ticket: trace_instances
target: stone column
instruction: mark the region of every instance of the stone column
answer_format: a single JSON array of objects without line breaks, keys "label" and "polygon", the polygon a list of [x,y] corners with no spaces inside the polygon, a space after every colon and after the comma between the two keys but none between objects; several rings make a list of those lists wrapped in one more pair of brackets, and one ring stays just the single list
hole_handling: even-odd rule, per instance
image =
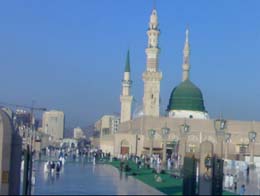
[{"label": "stone column", "polygon": [[229,151],[229,143],[231,142],[230,138],[231,140],[231,133],[226,132],[224,138],[225,136],[225,159],[228,159]]},{"label": "stone column", "polygon": [[[212,193],[212,168],[207,168],[205,164],[206,157],[208,156],[212,159],[210,160],[212,161],[213,154],[213,145],[212,143],[208,141],[205,141],[201,143],[200,148],[200,152],[199,171],[199,195],[211,195]],[[211,161],[211,164],[213,163]]]},{"label": "stone column", "polygon": [[221,135],[217,135],[217,142],[216,149],[217,147],[216,152],[216,153],[219,157],[223,158],[224,157],[223,154],[224,149],[223,148],[223,136]]},{"label": "stone column", "polygon": [[165,126],[166,127],[163,127],[161,131],[162,131],[163,146],[163,158],[162,162],[163,160],[163,164],[165,167],[166,163],[166,157],[167,159],[166,154],[166,150],[167,144],[166,146],[168,135],[170,130],[169,128]]},{"label": "stone column", "polygon": [[248,136],[250,143],[250,164],[253,165],[254,165],[254,144],[256,140],[256,134],[258,134],[254,131],[250,131],[248,134]]},{"label": "stone column", "polygon": [[137,156],[138,150],[138,134],[136,134],[136,139],[135,152],[135,156]]},{"label": "stone column", "polygon": [[149,155],[151,156],[153,153],[153,142],[155,134],[156,131],[153,129],[149,129],[148,131],[148,135],[150,139],[150,150]]},{"label": "stone column", "polygon": [[250,163],[253,164],[254,162],[254,142],[251,142],[250,145]]},{"label": "stone column", "polygon": [[150,138],[150,153],[149,151],[150,158],[153,153],[153,138]]},{"label": "stone column", "polygon": [[164,139],[163,144],[163,164],[166,164],[166,139]]},{"label": "stone column", "polygon": [[181,155],[181,158],[180,165],[183,165],[184,161],[184,159],[186,152],[186,148],[187,138],[184,134],[182,137],[181,135],[180,142],[179,151],[179,155]]},{"label": "stone column", "polygon": [[188,133],[190,129],[190,126],[186,123],[186,119],[185,118],[184,124],[181,125],[180,128],[181,143],[182,143],[180,151],[182,156],[181,159],[181,163],[179,164],[183,165],[184,161],[184,159],[186,152],[186,147],[187,143]]},{"label": "stone column", "polygon": [[225,159],[228,159],[228,154],[229,148],[229,144],[230,143],[226,142],[225,155]]}]

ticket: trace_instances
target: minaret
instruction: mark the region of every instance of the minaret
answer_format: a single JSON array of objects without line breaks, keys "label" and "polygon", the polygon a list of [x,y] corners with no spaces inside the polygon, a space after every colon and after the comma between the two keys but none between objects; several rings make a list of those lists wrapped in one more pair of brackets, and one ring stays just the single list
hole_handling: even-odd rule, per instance
[{"label": "minaret", "polygon": [[125,68],[124,73],[124,77],[122,81],[122,95],[120,96],[121,106],[121,117],[120,121],[123,122],[131,120],[131,108],[132,104],[133,96],[131,96],[131,88],[132,82],[130,76],[130,60],[129,51],[128,49],[127,55]]},{"label": "minaret", "polygon": [[158,19],[157,12],[154,8],[150,17],[149,27],[147,32],[148,38],[148,45],[146,49],[147,62],[146,63],[146,70],[143,74],[144,88],[143,105],[144,109],[144,115],[151,116],[159,116],[160,114],[159,102],[160,98],[160,81],[162,78],[162,74],[158,69],[158,58],[160,50],[158,44],[158,40],[160,32],[158,28]]},{"label": "minaret", "polygon": [[186,37],[185,44],[183,52],[183,64],[182,66],[183,70],[183,74],[182,81],[188,80],[189,79],[190,63],[190,52],[189,37],[189,31],[187,27],[186,32]]}]

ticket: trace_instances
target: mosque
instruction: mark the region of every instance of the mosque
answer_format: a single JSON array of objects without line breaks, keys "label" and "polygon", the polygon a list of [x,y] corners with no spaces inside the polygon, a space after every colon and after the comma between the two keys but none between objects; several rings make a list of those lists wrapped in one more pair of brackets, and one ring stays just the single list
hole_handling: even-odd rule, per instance
[{"label": "mosque", "polygon": [[222,119],[211,119],[208,112],[205,108],[202,91],[190,80],[190,56],[189,29],[186,30],[186,38],[183,53],[182,80],[179,85],[173,88],[169,99],[169,103],[167,109],[167,116],[160,116],[160,82],[163,76],[159,69],[158,57],[160,52],[159,43],[159,37],[160,33],[157,13],[156,9],[153,9],[150,17],[149,26],[147,33],[148,39],[148,44],[145,51],[147,59],[146,64],[146,69],[143,73],[142,78],[144,83],[143,102],[142,107],[133,116],[131,111],[132,107],[133,97],[131,93],[132,82],[131,77],[130,62],[129,51],[127,54],[126,62],[122,84],[122,92],[120,97],[121,107],[121,114],[119,127],[117,132],[102,137],[102,132],[100,138],[100,148],[115,155],[122,154],[136,154],[136,155],[156,153],[162,155],[164,162],[168,156],[177,155],[184,158],[185,153],[191,152],[197,155],[200,151],[200,144],[204,141],[210,141],[214,147],[214,153],[225,159],[245,160],[253,164],[260,154],[260,122],[248,121],[241,121]]}]

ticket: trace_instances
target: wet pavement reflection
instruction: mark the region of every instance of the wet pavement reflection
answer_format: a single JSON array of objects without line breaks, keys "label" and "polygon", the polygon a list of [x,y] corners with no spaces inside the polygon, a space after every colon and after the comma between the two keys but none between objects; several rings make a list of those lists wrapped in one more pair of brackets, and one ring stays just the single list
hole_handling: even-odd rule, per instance
[{"label": "wet pavement reflection", "polygon": [[134,179],[132,176],[128,176],[124,173],[120,173],[117,169],[109,165],[105,164],[101,164],[93,165],[89,163],[79,163],[74,162],[66,163],[59,174],[51,174],[44,171],[44,162],[35,162],[36,176],[36,182],[33,188],[33,192],[32,193],[36,195],[43,194],[51,195],[56,194],[70,194],[77,195],[81,194],[110,195],[148,195],[162,195],[164,194],[138,180]]}]

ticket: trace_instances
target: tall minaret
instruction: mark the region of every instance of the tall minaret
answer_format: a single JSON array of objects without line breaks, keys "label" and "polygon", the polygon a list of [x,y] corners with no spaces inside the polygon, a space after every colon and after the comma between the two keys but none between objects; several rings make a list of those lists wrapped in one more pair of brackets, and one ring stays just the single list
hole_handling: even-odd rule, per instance
[{"label": "tall minaret", "polygon": [[131,96],[131,88],[132,82],[130,76],[130,60],[129,51],[128,49],[127,55],[125,68],[124,73],[124,77],[122,81],[122,95],[120,96],[121,106],[121,117],[120,121],[123,122],[131,120],[131,111],[133,96]]},{"label": "tall minaret", "polygon": [[150,17],[149,28],[147,32],[148,38],[148,45],[146,49],[147,62],[146,63],[146,70],[143,74],[144,88],[143,105],[144,109],[144,115],[151,116],[159,116],[160,114],[159,102],[160,100],[160,81],[162,78],[162,74],[158,69],[158,58],[160,50],[158,44],[158,40],[160,32],[158,28],[158,21],[157,12],[154,8]]},{"label": "tall minaret", "polygon": [[187,27],[186,32],[186,37],[185,44],[183,52],[183,64],[182,66],[183,70],[183,74],[182,81],[188,80],[189,79],[190,63],[190,52],[189,37],[189,31]]}]

